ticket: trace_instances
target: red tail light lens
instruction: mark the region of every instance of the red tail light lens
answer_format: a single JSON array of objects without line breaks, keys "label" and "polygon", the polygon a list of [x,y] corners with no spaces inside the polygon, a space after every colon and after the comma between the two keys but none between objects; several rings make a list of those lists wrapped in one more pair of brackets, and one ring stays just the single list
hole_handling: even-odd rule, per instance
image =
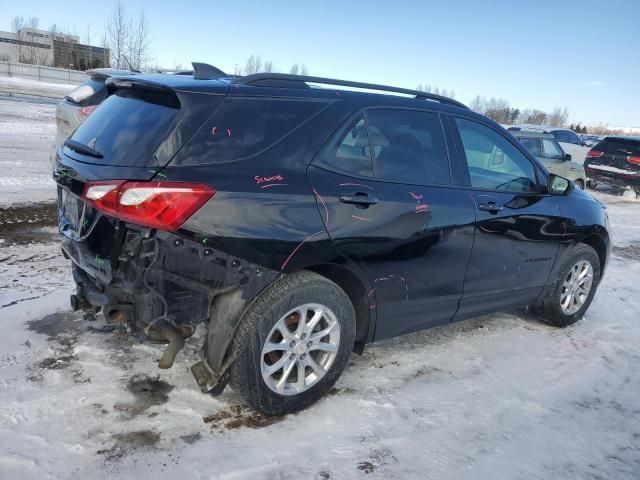
[{"label": "red tail light lens", "polygon": [[636,164],[640,164],[640,157],[638,156],[628,156],[627,159],[628,163]]},{"label": "red tail light lens", "polygon": [[175,231],[194,213],[215,194],[215,190],[207,185],[201,184],[177,182],[141,182],[110,181],[106,182],[89,182],[84,186],[83,197],[97,209],[109,215],[130,223],[168,231]]},{"label": "red tail light lens", "polygon": [[88,106],[79,108],[76,112],[76,117],[77,115],[78,120],[83,120],[87,118],[98,106],[99,105],[91,105],[93,106]]},{"label": "red tail light lens", "polygon": [[586,156],[589,158],[597,158],[602,156],[604,152],[595,150],[590,150],[587,154]]}]

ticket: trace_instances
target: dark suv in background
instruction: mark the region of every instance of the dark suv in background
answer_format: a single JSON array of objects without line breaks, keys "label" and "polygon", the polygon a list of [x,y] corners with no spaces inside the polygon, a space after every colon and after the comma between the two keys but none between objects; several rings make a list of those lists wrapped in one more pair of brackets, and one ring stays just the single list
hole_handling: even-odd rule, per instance
[{"label": "dark suv in background", "polygon": [[596,144],[588,153],[584,164],[586,173],[589,178],[590,185],[594,187],[599,183],[624,188],[624,196],[634,198],[640,197],[640,137],[608,136]]},{"label": "dark suv in background", "polygon": [[[360,353],[366,343],[503,309],[529,305],[542,318],[558,327],[575,323],[588,308],[603,273],[610,249],[606,211],[599,203],[564,179],[549,173],[526,148],[494,122],[445,97],[405,89],[320,78],[266,73],[231,79],[201,65],[190,75],[139,75],[108,79],[109,96],[57,151],[59,222],[64,254],[71,259],[78,293],[71,298],[74,308],[93,312],[100,308],[108,322],[125,324],[140,336],[169,343],[159,363],[168,369],[185,340],[202,321],[208,326],[201,361],[191,368],[201,390],[218,394],[228,383],[255,408],[270,415],[291,412],[312,404],[332,386],[344,368],[352,351]],[[342,87],[357,87],[378,93],[346,91]]]}]

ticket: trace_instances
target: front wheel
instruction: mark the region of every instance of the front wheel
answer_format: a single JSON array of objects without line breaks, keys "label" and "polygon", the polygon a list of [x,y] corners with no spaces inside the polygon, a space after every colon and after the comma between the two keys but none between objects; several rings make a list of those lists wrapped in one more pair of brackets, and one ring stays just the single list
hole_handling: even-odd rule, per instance
[{"label": "front wheel", "polygon": [[233,342],[233,351],[240,353],[230,370],[230,386],[248,403],[256,410],[269,415],[280,415],[300,410],[312,404],[331,388],[346,366],[355,338],[355,315],[353,307],[346,293],[330,280],[311,272],[299,272],[281,278],[271,286],[254,302],[245,315]]},{"label": "front wheel", "polygon": [[557,327],[566,327],[578,321],[585,313],[594,297],[600,278],[600,262],[597,253],[591,246],[584,244],[578,244],[565,258],[560,267],[548,295],[537,305],[533,306],[533,311],[543,320]]}]

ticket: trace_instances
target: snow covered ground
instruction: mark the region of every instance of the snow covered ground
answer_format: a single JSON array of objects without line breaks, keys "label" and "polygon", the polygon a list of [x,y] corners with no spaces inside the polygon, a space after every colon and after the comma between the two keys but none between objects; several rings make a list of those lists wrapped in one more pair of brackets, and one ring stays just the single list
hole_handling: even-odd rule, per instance
[{"label": "snow covered ground", "polygon": [[[588,315],[574,326],[560,330],[541,323],[521,312],[501,313],[369,345],[362,357],[355,356],[331,394],[305,412],[278,418],[263,417],[245,408],[231,389],[216,399],[200,393],[190,373],[201,338],[192,338],[172,369],[163,372],[155,367],[162,350],[117,331],[107,331],[101,321],[88,323],[67,308],[72,287],[68,262],[59,255],[50,204],[19,206],[24,200],[53,199],[53,184],[43,183],[40,189],[24,182],[21,189],[0,187],[0,285],[0,479],[118,478],[139,480],[165,478],[215,479],[349,479],[353,478],[416,479],[640,479],[640,245],[640,202],[626,202],[605,191],[596,193],[608,206],[614,234],[614,255]],[[51,113],[41,106],[1,101],[0,128],[0,175],[21,178],[49,178],[47,150],[38,146],[52,141]],[[14,126],[13,146],[4,126],[18,123],[25,128]],[[39,131],[23,142],[23,133]]]},{"label": "snow covered ground", "polygon": [[0,99],[0,207],[15,203],[25,203],[49,201],[55,201],[55,190],[49,158],[55,132],[55,103],[43,101],[32,101],[16,97]]}]

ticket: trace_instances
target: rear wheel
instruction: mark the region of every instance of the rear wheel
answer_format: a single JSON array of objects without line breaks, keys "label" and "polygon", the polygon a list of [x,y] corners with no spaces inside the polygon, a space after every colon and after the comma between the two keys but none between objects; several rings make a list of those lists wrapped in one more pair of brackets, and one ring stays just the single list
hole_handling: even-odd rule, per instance
[{"label": "rear wheel", "polygon": [[557,327],[565,327],[578,321],[584,314],[588,308],[594,296],[600,280],[600,262],[597,253],[590,245],[578,244],[571,253],[566,256],[546,297],[537,305],[533,307],[533,311],[543,320]]},{"label": "rear wheel", "polygon": [[336,284],[321,276],[311,272],[299,272],[284,277],[269,287],[249,309],[242,321],[233,343],[233,351],[239,351],[239,356],[230,369],[230,386],[238,393],[255,409],[270,416],[295,412],[314,403],[335,383],[346,365],[354,344],[355,332],[355,313],[348,296]]}]

